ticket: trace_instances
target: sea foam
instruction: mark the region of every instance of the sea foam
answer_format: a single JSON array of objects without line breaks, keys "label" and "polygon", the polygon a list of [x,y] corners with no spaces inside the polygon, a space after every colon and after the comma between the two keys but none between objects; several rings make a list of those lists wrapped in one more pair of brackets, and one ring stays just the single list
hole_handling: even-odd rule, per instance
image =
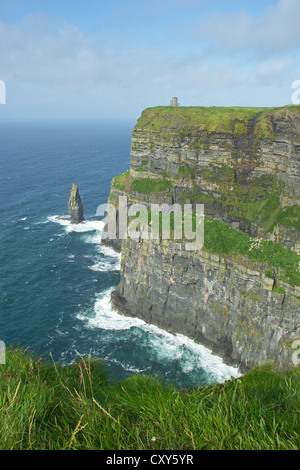
[{"label": "sea foam", "polygon": [[100,328],[104,330],[125,330],[142,325],[146,322],[137,318],[122,315],[116,312],[112,306],[111,301],[111,293],[114,288],[109,288],[97,296],[93,309],[93,313],[87,315],[80,313],[77,316],[78,319],[85,321],[88,328]]},{"label": "sea foam", "polygon": [[[151,349],[151,355],[157,362],[174,364],[179,362],[182,371],[188,374],[202,369],[211,377],[211,381],[215,381],[221,383],[232,377],[237,377],[241,375],[238,369],[225,364],[221,357],[215,355],[207,348],[197,343],[193,340],[181,334],[173,334],[158,327],[147,323],[139,318],[121,315],[113,307],[111,303],[111,293],[115,287],[111,287],[97,295],[92,309],[81,310],[75,317],[84,323],[86,328],[93,330],[97,329],[113,332],[135,330],[134,341],[138,341],[140,337],[148,338],[144,346]],[[108,247],[101,245],[101,236],[104,222],[97,220],[85,221],[79,224],[73,224],[65,217],[51,216],[49,220],[62,226],[67,234],[73,232],[84,233],[83,242],[97,245],[98,255],[92,257],[92,264],[88,268],[94,271],[105,272],[120,270],[121,255]],[[123,369],[130,371],[144,371],[149,368],[141,369],[127,362],[120,363]],[[118,363],[116,358],[110,357],[110,362]],[[140,331],[141,335],[136,334],[136,330]]]},{"label": "sea foam", "polygon": [[97,231],[101,233],[104,226],[104,222],[101,220],[86,220],[78,224],[72,224],[70,220],[67,216],[62,216],[54,215],[54,216],[47,217],[49,221],[60,224],[61,226],[65,227],[65,231],[68,233],[73,232],[81,232],[81,233],[93,231]]},{"label": "sea foam", "polygon": [[[140,329],[142,333],[146,333],[147,343],[144,347],[151,348],[151,355],[157,361],[162,363],[178,361],[183,372],[187,373],[202,369],[210,376],[212,381],[220,383],[233,377],[239,377],[240,373],[238,369],[225,364],[221,357],[215,355],[207,348],[197,343],[191,339],[181,334],[173,334],[162,329],[154,325],[149,324],[139,318],[126,316],[120,314],[115,311],[111,303],[111,293],[114,288],[110,288],[97,297],[92,314],[88,312],[85,314],[81,313],[77,315],[77,318],[85,322],[87,328],[119,331],[123,330]],[[134,369],[133,365],[123,364],[123,368],[128,370]]]}]

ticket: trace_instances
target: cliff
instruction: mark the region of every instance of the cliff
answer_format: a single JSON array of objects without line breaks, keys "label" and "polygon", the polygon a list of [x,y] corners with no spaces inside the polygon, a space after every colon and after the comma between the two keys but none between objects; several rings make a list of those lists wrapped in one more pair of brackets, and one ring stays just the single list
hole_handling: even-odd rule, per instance
[{"label": "cliff", "polygon": [[145,109],[133,130],[130,171],[113,179],[109,203],[115,207],[118,221],[118,196],[127,196],[129,203],[142,203],[150,209],[152,203],[163,204],[204,204],[205,217],[204,245],[201,250],[189,252],[184,243],[173,240],[130,239],[102,240],[122,251],[121,281],[112,298],[114,304],[123,313],[135,315],[175,332],[183,333],[208,346],[231,362],[247,369],[258,363],[273,360],[284,366],[291,365],[292,343],[300,334],[300,289],[299,257],[300,208],[299,203],[300,175],[300,106],[286,106],[281,108],[244,108],[160,107]]}]

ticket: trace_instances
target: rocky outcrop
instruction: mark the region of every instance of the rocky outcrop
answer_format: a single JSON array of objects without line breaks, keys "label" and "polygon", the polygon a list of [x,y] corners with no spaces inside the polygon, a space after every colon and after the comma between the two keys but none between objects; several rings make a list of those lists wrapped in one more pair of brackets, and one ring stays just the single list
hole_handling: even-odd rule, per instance
[{"label": "rocky outcrop", "polygon": [[68,209],[71,216],[71,223],[76,224],[80,223],[84,220],[84,216],[83,205],[80,198],[79,191],[77,186],[74,182],[70,191],[70,197],[68,205]]},{"label": "rocky outcrop", "polygon": [[[152,203],[163,204],[192,204],[203,203],[206,217],[221,221],[253,238],[266,239],[293,250],[294,264],[299,253],[300,217],[299,195],[300,191],[300,106],[287,106],[282,108],[184,108],[158,107],[145,110],[134,127],[132,138],[130,171],[113,179],[109,201],[115,209],[118,219],[118,197],[127,195],[129,203],[142,203],[150,208]],[[118,233],[116,240],[102,240],[122,252],[121,282],[112,296],[112,303],[123,313],[137,316],[167,329],[185,334],[210,347],[229,362],[247,370],[256,364],[271,360],[285,367],[291,366],[292,344],[300,335],[300,301],[299,270],[292,280],[285,275],[278,275],[278,265],[271,269],[272,259],[267,263],[252,262],[249,256],[231,256],[218,253],[215,248],[189,252],[183,244],[168,240],[118,240]]]}]

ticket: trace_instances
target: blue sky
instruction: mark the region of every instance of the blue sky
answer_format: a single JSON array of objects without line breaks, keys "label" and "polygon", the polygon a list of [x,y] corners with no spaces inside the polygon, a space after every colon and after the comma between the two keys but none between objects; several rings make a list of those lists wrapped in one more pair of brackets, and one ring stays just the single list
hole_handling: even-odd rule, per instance
[{"label": "blue sky", "polygon": [[0,79],[6,83],[6,105],[0,104],[0,119],[136,119],[145,107],[168,104],[172,96],[178,96],[181,105],[192,106],[280,106],[291,102],[292,82],[300,79],[300,0],[65,0],[0,0]]}]

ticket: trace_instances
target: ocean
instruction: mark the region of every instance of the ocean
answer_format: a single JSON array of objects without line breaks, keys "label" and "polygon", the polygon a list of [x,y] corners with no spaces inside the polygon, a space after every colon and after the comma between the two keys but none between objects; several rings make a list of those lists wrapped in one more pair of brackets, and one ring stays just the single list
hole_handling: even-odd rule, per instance
[{"label": "ocean", "polygon": [[[66,364],[79,360],[78,354],[102,358],[105,362],[112,380],[122,380],[132,374],[151,374],[179,388],[193,387],[213,383],[219,383],[239,374],[237,369],[229,366],[203,346],[180,334],[174,335],[139,319],[120,315],[111,307],[110,294],[120,280],[120,255],[101,245],[101,231],[104,223],[96,214],[97,207],[107,202],[112,178],[128,169],[130,164],[130,145],[133,122],[94,122],[34,122],[0,123],[0,292],[0,339],[7,346],[19,346],[50,361],[50,353],[55,362]],[[68,201],[73,181],[77,184],[84,207],[85,222],[73,226],[63,217],[68,215]]]}]

